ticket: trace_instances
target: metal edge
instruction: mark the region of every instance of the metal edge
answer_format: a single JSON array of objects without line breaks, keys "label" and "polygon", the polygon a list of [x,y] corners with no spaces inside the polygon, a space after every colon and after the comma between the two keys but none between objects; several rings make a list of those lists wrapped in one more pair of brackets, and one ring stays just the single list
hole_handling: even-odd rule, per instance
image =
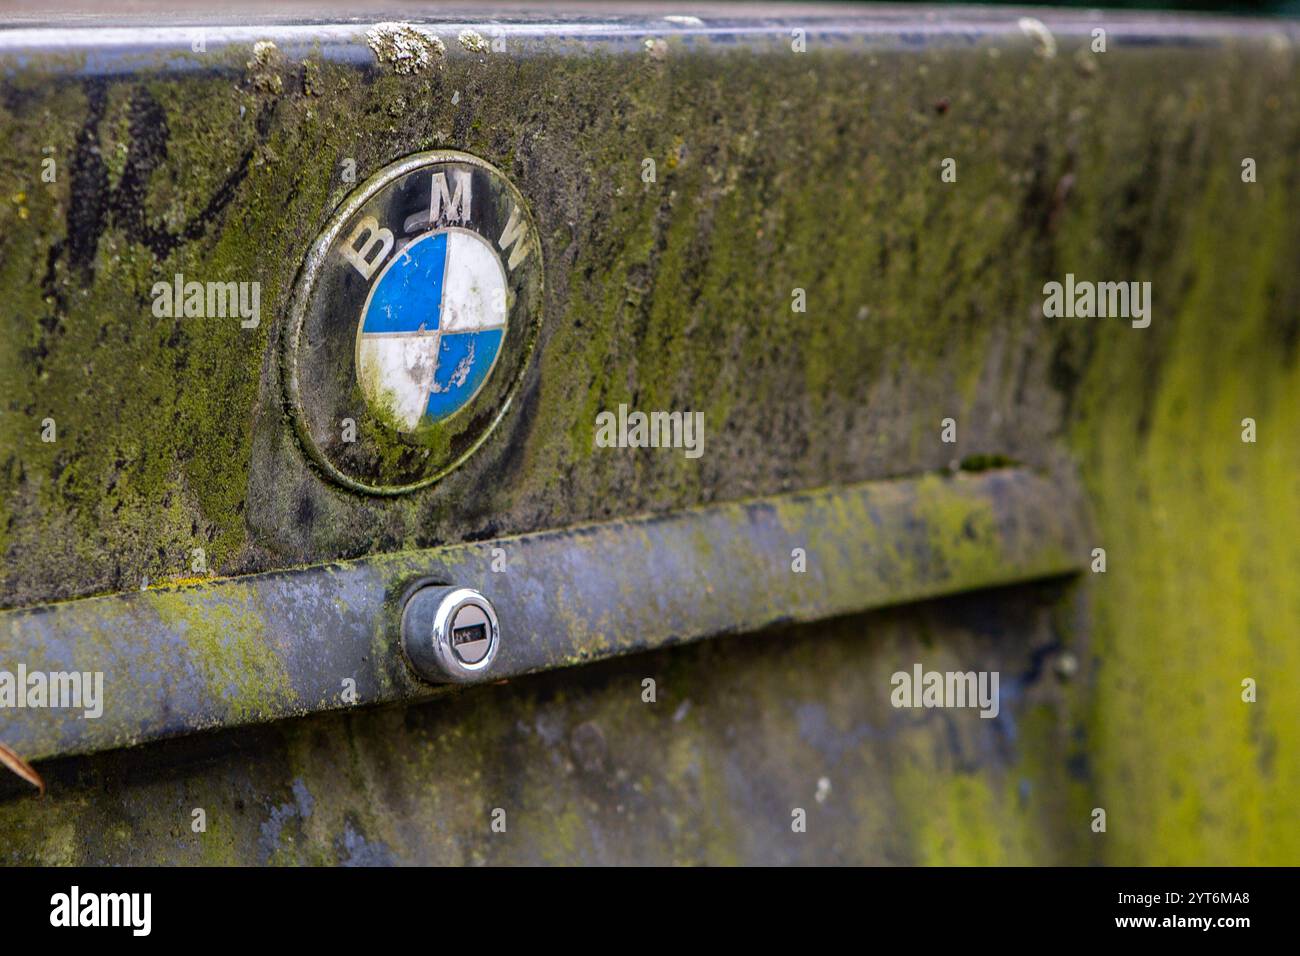
[{"label": "metal edge", "polygon": [[[241,14],[185,18],[166,8],[134,14],[0,19],[0,68],[10,71],[32,67],[76,75],[107,75],[161,67],[168,70],[238,69],[211,57],[219,51],[269,40],[290,58],[312,55],[360,66],[377,64],[366,33],[385,24],[402,23],[448,40],[446,56],[478,56],[455,41],[464,30],[504,38],[514,56],[556,52],[643,53],[645,40],[663,39],[706,48],[747,48],[789,41],[790,30],[801,29],[819,44],[885,52],[941,47],[968,47],[990,42],[1030,43],[1024,22],[1026,18],[1061,39],[1086,39],[1093,28],[1103,24],[1117,46],[1211,45],[1245,38],[1292,47],[1300,40],[1300,22],[1283,18],[1237,17],[1180,12],[1073,10],[1033,7],[824,7],[795,4],[773,7],[748,5],[697,7],[689,17],[672,8],[630,4],[613,15],[600,8],[513,8],[443,11],[416,3],[384,19],[340,17],[335,10],[313,16],[267,15],[251,10]],[[204,55],[193,54],[190,43],[201,32],[207,45]]]}]

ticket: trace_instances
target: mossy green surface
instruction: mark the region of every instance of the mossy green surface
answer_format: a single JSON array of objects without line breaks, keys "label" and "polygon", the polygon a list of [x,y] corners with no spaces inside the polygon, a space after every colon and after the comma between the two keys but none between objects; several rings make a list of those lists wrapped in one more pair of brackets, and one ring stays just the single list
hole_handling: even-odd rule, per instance
[{"label": "mossy green surface", "polygon": [[[4,603],[20,605],[119,589],[185,572],[194,546],[224,575],[780,492],[1007,459],[1083,479],[1109,568],[1066,591],[1028,588],[568,671],[419,706],[337,715],[49,767],[51,797],[0,802],[0,856],[11,862],[500,862],[1295,863],[1299,860],[1300,488],[1300,188],[1296,50],[1284,41],[1115,49],[1087,66],[1065,40],[1051,61],[1019,45],[905,52],[669,49],[669,56],[450,57],[438,71],[403,77],[308,57],[243,72],[241,50],[221,70],[165,79],[150,73],[89,81],[10,76],[0,122],[0,284],[5,288],[0,546]],[[468,150],[504,169],[529,200],[545,249],[547,306],[538,351],[511,414],[484,450],[433,490],[379,503],[329,486],[304,460],[284,419],[277,368],[278,321],[303,253],[343,194],[340,160],[355,157],[359,179],[408,152],[441,147]],[[1006,720],[890,710],[889,673],[918,661],[932,667],[1003,669]],[[706,456],[610,454],[592,447],[594,413],[620,404],[705,411]],[[179,270],[194,278],[262,281],[262,326],[153,320],[147,290]],[[1153,325],[1143,331],[1114,320],[1043,320],[1041,285],[1069,271],[1082,278],[1153,282]],[[104,214],[94,249],[71,243],[73,182],[39,183],[43,146],[67,167],[88,135],[100,151],[107,190],[140,177]],[[259,672],[256,634],[222,631],[210,673],[251,709],[282,677]],[[1069,647],[1083,659],[1076,681],[1059,686],[1049,665]],[[641,679],[661,677],[662,704],[641,703]],[[164,152],[141,130],[160,114],[167,120]],[[189,831],[192,807],[208,808],[208,834]],[[808,834],[789,832],[795,806],[810,810]],[[958,420],[957,445],[938,441],[942,418]],[[508,834],[490,833],[489,813],[506,808]],[[1107,809],[1107,833],[1089,830],[1091,808]],[[938,177],[944,157],[958,159],[956,184]],[[1242,158],[1257,160],[1258,183],[1241,182]],[[40,442],[43,418],[57,420],[58,442]],[[1240,441],[1244,417],[1257,421],[1258,441]],[[1246,677],[1258,681],[1258,702],[1240,699]],[[791,311],[793,289],[806,290],[808,312]],[[248,660],[252,675],[226,674],[230,660]],[[642,182],[643,159],[657,160],[656,182]]]},{"label": "mossy green surface", "polygon": [[[1067,702],[1071,689],[1033,661],[1062,652],[1051,609],[1070,597],[1058,585],[973,596],[821,624],[680,647],[477,689],[420,706],[326,715],[43,766],[51,791],[42,802],[18,796],[0,802],[0,862],[47,862],[560,864],[853,863],[1067,862],[1086,850],[1086,827],[1061,827],[1063,811],[1088,782],[1073,777],[1062,758],[1078,731]],[[976,711],[894,710],[883,693],[901,660],[943,669],[976,658],[1004,673],[1004,710],[999,720],[981,719]],[[791,830],[793,810],[806,811],[807,832]],[[193,832],[194,809],[204,809],[207,832]],[[504,810],[505,831],[491,829],[496,809]],[[645,680],[654,680],[654,701],[647,701]]]},{"label": "mossy green surface", "polygon": [[[1188,229],[1169,266],[1154,275],[1158,288],[1170,288],[1181,274],[1185,295],[1164,305],[1160,351],[1135,348],[1122,332],[1103,337],[1080,385],[1079,416],[1072,432],[1093,497],[1108,568],[1092,582],[1097,690],[1091,718],[1091,746],[1099,776],[1098,805],[1108,807],[1112,862],[1187,865],[1248,863],[1294,865],[1300,859],[1300,647],[1294,630],[1300,611],[1300,377],[1296,343],[1300,298],[1300,183],[1294,163],[1276,165],[1255,185],[1240,183],[1239,162],[1255,145],[1232,126],[1215,140],[1203,140],[1185,162],[1190,169],[1218,171],[1188,176],[1195,203],[1173,194],[1156,205],[1155,214],[1184,216]],[[1295,115],[1294,84],[1284,106],[1270,112],[1265,89],[1246,111]],[[1274,129],[1294,157],[1300,144],[1294,125],[1278,122]],[[1258,700],[1243,700],[1243,680],[1257,683]],[[1247,417],[1255,421],[1256,441],[1243,441]]]},{"label": "mossy green surface", "polygon": [[[15,307],[3,311],[18,349],[7,351],[4,601],[18,605],[131,587],[183,573],[193,547],[204,547],[213,571],[228,574],[578,522],[942,467],[954,449],[932,441],[940,417],[965,415],[958,451],[1043,458],[1049,416],[1017,422],[1015,382],[1032,382],[1033,353],[1009,346],[1040,331],[1001,305],[1022,292],[1035,245],[1014,199],[990,195],[982,183],[1034,162],[1033,78],[1006,64],[1006,103],[992,104],[969,88],[985,64],[964,57],[823,52],[810,60],[740,48],[668,57],[536,54],[522,59],[450,57],[440,70],[406,77],[307,56],[312,84],[303,86],[304,63],[283,58],[280,92],[256,79],[251,51],[223,53],[210,72],[40,82],[27,73],[6,117],[7,191],[26,191],[26,206],[0,206],[4,269]],[[344,159],[355,160],[356,182],[409,152],[450,146],[480,155],[508,174],[530,202],[548,262],[545,312],[538,350],[506,422],[466,465],[433,488],[394,501],[369,498],[330,485],[306,461],[286,424],[278,361],[284,312],[302,255],[351,184]],[[593,454],[595,412],[619,405],[705,412],[705,456]],[[180,272],[188,280],[261,282],[262,323],[252,330],[233,320],[154,318],[150,289]],[[968,188],[937,181],[941,154],[974,152]],[[58,182],[33,186],[46,145],[61,164]],[[42,443],[41,421],[55,419],[60,440]],[[936,114],[930,95],[954,97],[949,114]],[[980,223],[979,254],[959,224]],[[793,290],[805,290],[808,311],[793,311]],[[656,161],[655,181],[643,181],[643,160]],[[1009,103],[1024,115],[998,125]]]},{"label": "mossy green surface", "polygon": [[183,634],[190,651],[188,659],[193,660],[216,697],[229,705],[228,721],[241,723],[272,718],[293,696],[283,662],[267,645],[261,616],[252,595],[245,597],[245,606],[238,607],[226,602],[206,602],[183,590],[152,591],[146,597],[163,627]]}]

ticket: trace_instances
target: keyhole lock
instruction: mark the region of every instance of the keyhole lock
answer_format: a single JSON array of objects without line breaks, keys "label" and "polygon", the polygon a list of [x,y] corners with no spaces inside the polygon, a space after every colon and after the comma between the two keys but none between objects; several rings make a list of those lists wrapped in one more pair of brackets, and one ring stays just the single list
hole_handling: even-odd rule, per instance
[{"label": "keyhole lock", "polygon": [[403,648],[412,666],[423,679],[432,682],[466,683],[484,679],[496,655],[500,641],[499,623],[491,603],[479,592],[470,588],[425,584],[412,589],[404,605],[401,622],[401,637]]}]

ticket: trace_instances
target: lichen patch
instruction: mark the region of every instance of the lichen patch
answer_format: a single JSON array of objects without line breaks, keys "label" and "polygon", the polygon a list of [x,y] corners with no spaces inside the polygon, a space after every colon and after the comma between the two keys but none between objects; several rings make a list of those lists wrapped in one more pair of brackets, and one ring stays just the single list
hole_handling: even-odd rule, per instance
[{"label": "lichen patch", "polygon": [[465,29],[460,32],[458,39],[461,46],[467,51],[473,53],[486,53],[490,51],[490,44],[488,40],[476,31],[469,29]]},{"label": "lichen patch", "polygon": [[432,66],[440,64],[446,52],[445,45],[441,39],[410,24],[398,22],[386,22],[374,25],[367,33],[367,41],[379,62],[390,64],[395,72],[401,74],[417,74]]},{"label": "lichen patch", "polygon": [[278,67],[283,58],[273,41],[263,40],[254,43],[251,57],[246,64],[253,86],[263,92],[278,94],[283,91],[283,82],[278,73]]}]

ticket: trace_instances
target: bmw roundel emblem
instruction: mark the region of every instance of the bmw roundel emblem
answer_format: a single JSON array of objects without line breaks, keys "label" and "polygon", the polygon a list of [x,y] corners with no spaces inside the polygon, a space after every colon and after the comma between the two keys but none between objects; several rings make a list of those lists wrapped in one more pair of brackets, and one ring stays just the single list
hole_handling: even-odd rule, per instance
[{"label": "bmw roundel emblem", "polygon": [[504,415],[527,364],[541,316],[542,274],[540,241],[524,199],[501,172],[466,153],[440,151],[415,154],[382,170],[347,198],[310,250],[295,288],[284,345],[286,394],[303,448],[332,479],[356,490],[389,495],[428,486],[465,460],[484,440]]}]

